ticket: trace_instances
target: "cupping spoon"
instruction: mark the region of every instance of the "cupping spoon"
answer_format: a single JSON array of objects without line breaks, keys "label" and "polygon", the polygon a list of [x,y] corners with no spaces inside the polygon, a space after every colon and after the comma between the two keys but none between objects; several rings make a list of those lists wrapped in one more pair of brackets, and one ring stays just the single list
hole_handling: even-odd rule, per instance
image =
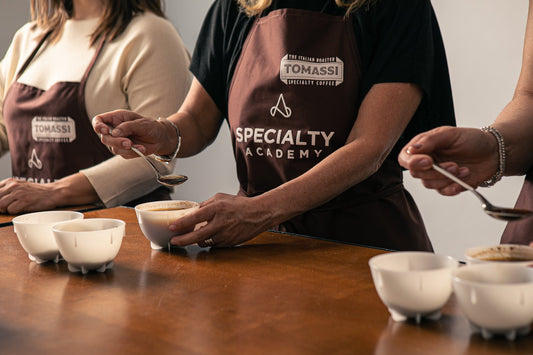
[{"label": "cupping spoon", "polygon": [[433,169],[437,171],[451,180],[455,182],[467,190],[471,192],[482,202],[482,206],[485,212],[492,217],[498,219],[507,221],[511,221],[518,220],[524,218],[530,217],[533,213],[532,211],[520,209],[500,207],[492,205],[489,201],[474,188],[436,164],[433,164]]},{"label": "cupping spoon", "polygon": [[157,180],[160,183],[167,186],[175,186],[183,183],[188,180],[188,177],[183,175],[165,175],[161,174],[155,165],[142,153],[136,148],[132,146],[131,149],[133,151],[150,164],[156,174]]}]

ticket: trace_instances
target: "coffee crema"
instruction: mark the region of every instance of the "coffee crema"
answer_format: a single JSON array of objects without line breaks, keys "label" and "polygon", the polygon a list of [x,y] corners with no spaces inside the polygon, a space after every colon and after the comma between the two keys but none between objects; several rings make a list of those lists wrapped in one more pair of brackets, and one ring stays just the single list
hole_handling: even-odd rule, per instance
[{"label": "coffee crema", "polygon": [[152,212],[161,211],[176,211],[185,210],[190,208],[192,207],[162,207],[164,208],[148,209],[146,210],[149,211],[154,211]]}]

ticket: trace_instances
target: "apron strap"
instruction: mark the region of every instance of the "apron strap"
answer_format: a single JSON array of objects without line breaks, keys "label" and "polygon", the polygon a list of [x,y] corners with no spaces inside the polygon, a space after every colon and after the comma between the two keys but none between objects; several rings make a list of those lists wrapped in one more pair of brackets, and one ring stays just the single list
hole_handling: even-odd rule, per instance
[{"label": "apron strap", "polygon": [[49,31],[43,36],[36,47],[31,54],[24,63],[23,65],[17,74],[15,81],[17,81],[27,68],[38,52],[42,46],[43,44],[53,31]]},{"label": "apron strap", "polygon": [[85,72],[81,80],[81,84],[84,90],[84,88],[90,73],[92,70],[100,54],[105,43],[105,37],[100,40],[94,55]]}]

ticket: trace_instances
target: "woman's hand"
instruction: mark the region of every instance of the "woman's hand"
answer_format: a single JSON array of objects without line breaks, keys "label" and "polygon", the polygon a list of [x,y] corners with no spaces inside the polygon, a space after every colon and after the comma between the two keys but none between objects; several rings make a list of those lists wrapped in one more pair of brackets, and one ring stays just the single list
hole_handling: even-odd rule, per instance
[{"label": "woman's hand", "polygon": [[57,205],[55,198],[55,194],[54,189],[51,184],[46,184],[32,183],[11,178],[0,181],[0,213],[7,214],[20,214],[20,213],[55,209]]},{"label": "woman's hand", "polygon": [[[92,121],[93,129],[100,136],[102,143],[109,147],[112,152],[125,158],[134,158],[138,156],[129,148],[133,145],[143,153],[148,155],[156,152],[163,155],[168,150],[173,151],[175,144],[172,146],[172,142],[176,141],[176,135],[174,129],[162,121],[144,117],[134,112],[123,110],[118,110],[95,116]],[[167,150],[167,145],[171,146]]]},{"label": "woman's hand", "polygon": [[81,173],[76,173],[50,183],[43,184],[24,181],[10,178],[0,181],[0,213],[15,214],[38,211],[49,210],[63,206],[68,206],[94,204],[100,201],[98,196],[86,176]]},{"label": "woman's hand", "polygon": [[399,164],[408,169],[413,177],[421,179],[425,187],[436,190],[443,195],[456,195],[465,189],[432,169],[432,163],[437,163],[451,173],[457,176],[472,186],[476,187],[496,173],[498,166],[498,149],[496,140],[491,133],[472,128],[440,127],[415,136],[401,151],[398,158]]},{"label": "woman's hand", "polygon": [[178,219],[171,224],[169,228],[178,234],[182,231],[193,229],[197,225],[202,225],[194,231],[173,237],[170,241],[172,245],[185,246],[202,242],[210,238],[213,240],[214,246],[221,247],[227,247],[240,244],[253,238],[273,225],[268,212],[255,198],[231,195],[220,193],[201,204],[199,209]]}]

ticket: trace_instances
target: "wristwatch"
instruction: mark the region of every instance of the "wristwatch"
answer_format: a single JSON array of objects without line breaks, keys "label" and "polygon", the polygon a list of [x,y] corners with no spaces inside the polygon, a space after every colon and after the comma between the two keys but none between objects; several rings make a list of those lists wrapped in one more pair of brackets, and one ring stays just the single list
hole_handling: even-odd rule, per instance
[{"label": "wristwatch", "polygon": [[178,153],[181,145],[181,137],[179,129],[174,123],[162,117],[158,117],[158,121],[165,121],[169,123],[173,127],[176,132],[177,138],[177,144],[175,149],[173,153],[169,155],[162,155],[154,154],[154,158],[158,161],[162,162],[167,164],[174,160]]}]

